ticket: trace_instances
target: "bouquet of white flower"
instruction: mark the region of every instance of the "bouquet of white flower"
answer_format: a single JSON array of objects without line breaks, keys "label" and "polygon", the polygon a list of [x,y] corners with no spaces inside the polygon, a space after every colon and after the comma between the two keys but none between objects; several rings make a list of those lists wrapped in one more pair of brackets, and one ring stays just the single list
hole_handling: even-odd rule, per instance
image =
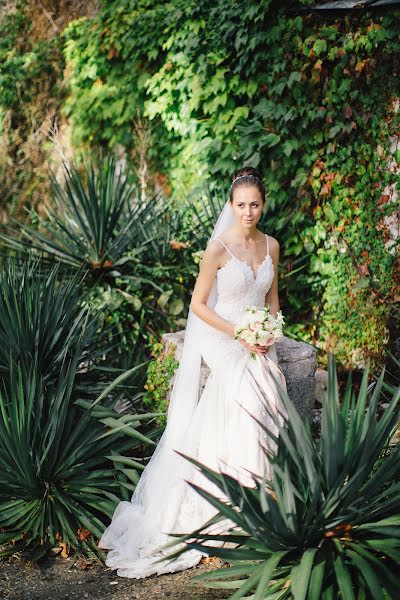
[{"label": "bouquet of white flower", "polygon": [[[265,347],[269,346],[282,336],[282,327],[284,323],[284,317],[281,310],[277,311],[276,316],[272,316],[269,311],[269,304],[261,309],[255,306],[249,306],[245,309],[245,313],[234,323],[235,329],[235,338],[242,339],[252,346],[257,345]],[[254,360],[257,356],[252,351],[251,355]]]}]

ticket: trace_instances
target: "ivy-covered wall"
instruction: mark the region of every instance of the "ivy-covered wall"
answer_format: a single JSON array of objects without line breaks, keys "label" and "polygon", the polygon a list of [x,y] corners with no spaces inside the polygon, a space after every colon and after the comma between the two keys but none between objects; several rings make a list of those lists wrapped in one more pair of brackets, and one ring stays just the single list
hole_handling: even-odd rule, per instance
[{"label": "ivy-covered wall", "polygon": [[83,3],[78,0],[43,0],[39,3],[26,0],[8,0],[0,6],[0,206],[1,221],[7,221],[10,216],[24,216],[24,209],[33,206],[40,208],[47,191],[49,161],[55,162],[61,149],[55,146],[60,144],[60,140],[69,147],[69,133],[61,114],[61,110],[68,88],[64,79],[65,64],[62,33],[68,23],[83,14],[87,15],[94,14],[92,2]]},{"label": "ivy-covered wall", "polygon": [[[63,75],[55,73],[52,91],[62,118],[68,122],[76,154],[84,148],[115,147],[137,166],[138,176],[152,186],[166,181],[172,194],[188,202],[197,184],[227,182],[233,170],[247,163],[258,168],[265,178],[267,193],[265,229],[281,242],[281,306],[287,315],[290,334],[335,352],[338,360],[348,366],[363,366],[368,356],[378,363],[397,335],[399,265],[395,262],[397,192],[399,152],[396,143],[399,130],[399,11],[324,19],[308,13],[296,14],[297,7],[311,2],[249,2],[195,1],[100,0],[96,12],[72,21],[45,43],[63,51]],[[0,68],[0,111],[7,112],[8,87],[6,73],[16,59],[9,47],[18,45],[21,34],[17,32],[17,40],[9,36],[0,48],[5,60]],[[25,19],[27,7],[21,0],[10,19]],[[20,66],[20,77],[30,79],[26,58]],[[17,182],[12,198],[18,198],[20,188]],[[36,49],[36,70],[42,64]],[[44,58],[52,65],[49,49]],[[24,99],[20,107],[30,106]]]}]

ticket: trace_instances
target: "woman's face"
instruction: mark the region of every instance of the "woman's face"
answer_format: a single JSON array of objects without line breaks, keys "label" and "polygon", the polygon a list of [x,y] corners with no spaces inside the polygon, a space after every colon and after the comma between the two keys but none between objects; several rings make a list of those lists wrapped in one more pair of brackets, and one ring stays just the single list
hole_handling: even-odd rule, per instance
[{"label": "woman's face", "polygon": [[235,189],[233,193],[232,208],[238,222],[245,230],[253,227],[257,224],[261,217],[263,208],[262,195],[256,186],[244,186]]}]

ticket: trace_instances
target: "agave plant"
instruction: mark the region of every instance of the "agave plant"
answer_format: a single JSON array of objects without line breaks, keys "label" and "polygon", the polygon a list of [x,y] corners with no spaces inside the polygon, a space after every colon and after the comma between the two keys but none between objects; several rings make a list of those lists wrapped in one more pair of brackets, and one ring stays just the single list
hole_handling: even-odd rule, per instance
[{"label": "agave plant", "polygon": [[[144,467],[143,446],[154,445],[153,438],[141,433],[142,424],[151,422],[157,415],[149,414],[121,416],[112,409],[102,406],[100,402],[118,382],[114,382],[105,388],[95,402],[89,404],[84,400],[74,400],[75,380],[82,353],[81,340],[74,343],[74,349],[64,353],[57,377],[46,383],[33,364],[29,368],[17,362],[12,365],[9,380],[10,384],[0,398],[0,557],[22,550],[30,550],[31,556],[38,558],[53,547],[65,544],[65,548],[91,555],[98,553],[96,542],[104,530],[103,517],[110,519],[117,503],[122,499],[128,500],[139,478],[139,473]],[[128,371],[119,380],[133,374]]]},{"label": "agave plant", "polygon": [[63,164],[64,180],[61,184],[54,174],[50,175],[52,190],[52,207],[46,210],[46,220],[41,221],[37,215],[32,215],[41,224],[39,229],[23,223],[13,222],[15,227],[5,227],[5,232],[0,236],[8,247],[30,252],[35,249],[61,262],[77,269],[83,266],[95,274],[111,271],[120,267],[128,260],[126,255],[129,249],[131,257],[139,255],[150,241],[147,230],[166,210],[166,205],[153,198],[147,202],[135,199],[134,189],[123,170],[118,168],[117,159],[112,155],[98,160],[84,161],[82,166]]},{"label": "agave plant", "polygon": [[[246,487],[227,474],[215,471],[189,456],[182,455],[197,466],[204,475],[220,489],[228,500],[224,502],[192,482],[187,482],[204,498],[216,508],[216,515],[196,531],[185,534],[172,534],[177,538],[164,548],[180,543],[180,548],[163,559],[171,559],[193,547],[226,560],[230,566],[192,578],[209,587],[236,590],[230,598],[274,599],[349,600],[398,598],[400,579],[398,565],[400,558],[400,449],[393,436],[400,412],[400,388],[396,389],[383,415],[377,418],[377,406],[382,393],[384,369],[372,386],[368,386],[369,363],[365,369],[357,399],[353,389],[350,374],[341,404],[339,398],[334,356],[330,354],[328,368],[328,391],[323,407],[320,437],[313,439],[309,422],[303,422],[289,398],[280,390],[280,396],[287,410],[288,418],[276,437],[266,429],[268,434],[277,444],[277,453],[273,455],[265,449],[266,455],[273,465],[273,480],[265,480],[253,473],[254,487]],[[225,534],[204,533],[207,526],[225,519],[234,523]],[[206,547],[209,539],[219,541],[219,547]],[[278,427],[276,417],[270,414]]]},{"label": "agave plant", "polygon": [[75,270],[83,269],[87,274],[84,281],[85,288],[91,293],[88,304],[103,309],[103,330],[114,339],[116,351],[113,356],[113,366],[124,367],[124,356],[130,361],[138,343],[147,341],[149,324],[151,323],[151,336],[174,326],[176,318],[182,315],[189,299],[187,291],[190,287],[192,259],[187,260],[187,253],[178,251],[177,232],[182,226],[182,212],[177,206],[171,208],[173,201],[158,194],[145,200],[138,198],[134,185],[129,182],[129,173],[123,171],[113,154],[104,158],[84,160],[82,165],[63,165],[63,181],[59,181],[54,174],[50,175],[52,205],[45,210],[45,219],[32,211],[32,224],[14,221],[1,227],[0,238],[6,248],[16,250],[24,255],[38,254],[50,261],[56,262]]},{"label": "agave plant", "polygon": [[0,378],[6,383],[13,365],[18,361],[25,370],[34,365],[36,372],[42,377],[45,384],[51,383],[57,378],[60,367],[69,351],[77,346],[78,342],[82,352],[80,359],[81,368],[76,380],[92,390],[102,377],[99,367],[107,352],[107,348],[103,347],[97,331],[99,327],[99,317],[82,304],[82,294],[80,288],[84,276],[81,272],[72,276],[64,271],[61,275],[60,264],[49,268],[41,260],[33,258],[22,261],[15,257],[8,257],[3,263],[0,275]]}]

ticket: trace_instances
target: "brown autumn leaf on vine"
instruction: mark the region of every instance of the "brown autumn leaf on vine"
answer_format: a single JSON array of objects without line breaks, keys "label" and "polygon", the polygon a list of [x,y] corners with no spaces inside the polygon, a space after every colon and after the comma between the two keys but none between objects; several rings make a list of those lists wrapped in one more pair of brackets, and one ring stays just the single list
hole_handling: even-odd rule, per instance
[{"label": "brown autumn leaf on vine", "polygon": [[367,59],[357,62],[357,63],[355,67],[355,71],[360,74],[369,63],[369,60]]},{"label": "brown autumn leaf on vine", "polygon": [[321,188],[319,196],[329,196],[331,191],[331,184],[329,183],[324,183],[322,187]]},{"label": "brown autumn leaf on vine", "polygon": [[348,105],[344,108],[343,112],[343,116],[346,118],[350,118],[352,115],[352,109],[350,105]]},{"label": "brown autumn leaf on vine", "polygon": [[110,60],[117,57],[118,55],[118,51],[114,48],[116,47],[111,47],[107,54],[107,58]]},{"label": "brown autumn leaf on vine", "polygon": [[334,180],[336,175],[334,171],[331,171],[325,175],[325,180],[326,182],[330,182]]},{"label": "brown autumn leaf on vine", "polygon": [[379,199],[377,204],[380,205],[389,201],[390,197],[388,194],[382,194]]},{"label": "brown autumn leaf on vine", "polygon": [[320,73],[316,70],[313,70],[312,77],[311,76],[311,81],[314,83],[319,83],[321,79]]},{"label": "brown autumn leaf on vine", "polygon": [[322,71],[322,66],[323,64],[321,59],[320,59],[318,60],[317,60],[313,67],[313,69],[320,71]]}]

